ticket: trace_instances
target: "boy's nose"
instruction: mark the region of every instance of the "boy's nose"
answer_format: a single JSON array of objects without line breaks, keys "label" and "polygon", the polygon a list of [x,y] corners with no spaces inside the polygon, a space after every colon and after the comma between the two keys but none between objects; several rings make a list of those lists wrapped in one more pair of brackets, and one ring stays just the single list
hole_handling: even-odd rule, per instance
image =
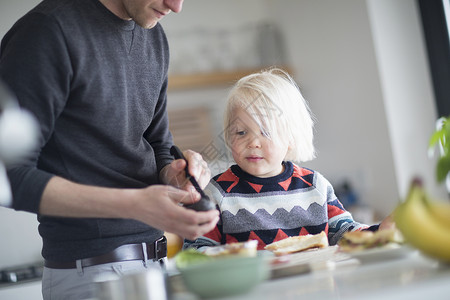
[{"label": "boy's nose", "polygon": [[254,136],[250,138],[247,145],[248,148],[260,148],[261,146],[261,144],[258,138]]}]

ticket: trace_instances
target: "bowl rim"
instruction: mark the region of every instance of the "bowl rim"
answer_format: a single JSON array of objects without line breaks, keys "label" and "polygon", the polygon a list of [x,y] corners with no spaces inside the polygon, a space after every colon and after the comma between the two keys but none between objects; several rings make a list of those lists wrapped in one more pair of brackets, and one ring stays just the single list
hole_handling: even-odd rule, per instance
[{"label": "bowl rim", "polygon": [[236,268],[236,266],[244,265],[248,266],[250,264],[266,264],[265,259],[263,255],[250,256],[236,255],[232,255],[228,256],[220,257],[215,257],[211,260],[200,261],[189,265],[178,268],[180,272],[208,268],[217,268],[217,265],[227,269],[230,268]]}]

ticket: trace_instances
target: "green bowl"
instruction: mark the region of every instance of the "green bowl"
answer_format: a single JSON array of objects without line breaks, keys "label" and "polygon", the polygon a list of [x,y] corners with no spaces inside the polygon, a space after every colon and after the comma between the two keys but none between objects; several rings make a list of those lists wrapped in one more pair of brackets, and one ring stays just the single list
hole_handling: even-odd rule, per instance
[{"label": "green bowl", "polygon": [[186,286],[190,291],[203,298],[213,298],[239,294],[244,293],[249,291],[262,281],[269,277],[269,267],[267,261],[262,254],[254,257],[246,257],[238,256],[222,258],[217,258],[213,260],[191,265],[179,269]]}]

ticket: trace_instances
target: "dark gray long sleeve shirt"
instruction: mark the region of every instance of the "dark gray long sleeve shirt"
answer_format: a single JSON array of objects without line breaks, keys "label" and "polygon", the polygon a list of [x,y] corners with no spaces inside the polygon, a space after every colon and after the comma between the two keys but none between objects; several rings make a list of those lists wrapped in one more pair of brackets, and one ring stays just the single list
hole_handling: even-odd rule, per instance
[{"label": "dark gray long sleeve shirt", "polygon": [[[13,209],[37,213],[43,191],[50,178],[56,175],[81,184],[120,188],[138,188],[158,183],[159,170],[172,160],[169,151],[172,142],[166,109],[166,96],[169,53],[167,40],[160,24],[151,29],[143,29],[133,22],[120,19],[113,14],[97,0],[45,0],[17,22],[2,40],[0,56],[0,77],[15,93],[21,106],[31,111],[38,119],[40,126],[39,148],[25,161],[8,169],[8,175],[13,189]],[[64,261],[99,255],[125,243],[151,242],[163,235],[161,231],[134,220],[120,219],[109,219],[57,218],[38,215],[40,233],[43,239],[43,258],[58,261]]]}]

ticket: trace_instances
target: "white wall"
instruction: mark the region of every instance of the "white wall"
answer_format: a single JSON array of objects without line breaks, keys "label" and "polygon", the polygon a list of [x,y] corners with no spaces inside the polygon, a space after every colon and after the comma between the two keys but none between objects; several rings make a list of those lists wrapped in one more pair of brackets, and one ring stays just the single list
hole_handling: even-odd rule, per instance
[{"label": "white wall", "polygon": [[[431,193],[443,196],[443,190],[432,183],[434,165],[426,156],[427,140],[434,126],[435,110],[416,5],[415,0],[378,0],[374,1],[346,0],[247,0],[193,0],[185,2],[183,12],[178,15],[169,15],[163,22],[172,46],[177,44],[170,39],[178,32],[198,29],[203,26],[207,28],[236,28],[263,20],[273,20],[282,28],[287,47],[288,58],[295,76],[317,119],[315,142],[319,158],[305,165],[321,172],[335,184],[346,178],[351,180],[362,201],[373,207],[380,216],[388,214],[405,193],[406,186],[413,173],[419,172],[427,178]],[[37,236],[35,215],[20,215],[0,208],[0,228],[5,228],[4,219],[15,231],[0,231],[2,241],[30,250],[34,258],[40,247]],[[221,127],[221,117],[225,90],[209,89],[198,91],[170,92],[169,107],[182,107],[186,105],[205,105],[210,107],[217,122],[214,129],[219,132]],[[5,35],[6,31],[21,14],[39,2],[35,0],[0,0],[0,36]],[[16,263],[16,252],[0,252],[0,266]],[[20,241],[15,236],[34,236]],[[20,229],[19,224],[24,224],[25,229]]]},{"label": "white wall", "polygon": [[0,0],[0,37],[2,37],[12,25],[16,22],[18,18],[24,14],[41,1],[37,0],[13,0],[15,1],[7,0]]},{"label": "white wall", "polygon": [[[10,209],[0,207],[0,268],[12,266],[20,264],[34,263],[42,259],[40,254],[42,243],[37,228],[38,224],[36,215],[24,212],[16,212]],[[0,0],[0,38],[4,35],[12,25],[16,22],[18,18],[24,14],[31,8],[41,1],[35,0]]]},{"label": "white wall", "polygon": [[435,123],[437,116],[423,35],[420,21],[418,8],[415,1],[407,0],[396,1],[382,0],[368,0],[367,3],[372,27],[380,79],[382,88],[384,102],[386,109],[395,166],[396,176],[400,195],[406,195],[412,175],[419,175],[425,180],[429,189],[435,196],[444,197],[445,193],[442,185],[437,185],[435,179],[435,169],[436,159],[429,159],[426,151],[429,139],[435,128]]}]

